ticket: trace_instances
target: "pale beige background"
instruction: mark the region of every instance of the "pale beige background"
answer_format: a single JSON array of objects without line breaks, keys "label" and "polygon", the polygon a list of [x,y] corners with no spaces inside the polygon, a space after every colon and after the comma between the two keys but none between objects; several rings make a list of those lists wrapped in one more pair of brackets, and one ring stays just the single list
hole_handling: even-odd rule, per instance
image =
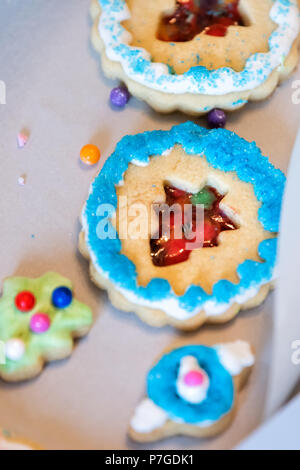
[{"label": "pale beige background", "polygon": [[[176,438],[152,445],[146,448],[210,448],[215,449],[232,447],[260,422],[270,361],[273,295],[260,308],[244,313],[225,327],[205,327],[198,332],[184,335],[169,328],[158,330],[144,326],[136,317],[119,312],[110,306],[105,295],[89,281],[86,262],[78,254],[76,245],[79,229],[78,214],[87,195],[89,185],[98,168],[87,168],[79,163],[78,152],[87,141],[97,144],[103,153],[101,164],[112,151],[116,143],[124,134],[153,129],[166,129],[187,119],[182,115],[160,116],[133,98],[125,110],[119,112],[111,109],[108,102],[109,93],[114,83],[103,77],[97,56],[92,50],[88,40],[90,25],[87,11],[90,0],[0,0],[0,78],[7,84],[7,105],[0,105],[0,160],[1,164],[0,231],[1,251],[0,278],[16,274],[20,275],[37,276],[48,270],[56,270],[73,280],[78,298],[92,306],[95,316],[95,325],[88,338],[80,341],[72,358],[48,367],[40,377],[25,384],[9,385],[0,382],[0,424],[48,448],[142,448],[126,439],[126,427],[135,406],[144,393],[145,375],[153,360],[163,348],[179,337],[210,343],[241,338],[252,342],[257,351],[258,360],[249,385],[240,396],[239,414],[233,425],[220,437],[206,441],[187,438]],[[251,104],[241,111],[229,117],[227,127],[249,140],[256,140],[265,154],[270,155],[273,163],[285,171],[300,120],[300,106],[292,105],[292,81],[300,77],[299,69],[293,78],[282,86],[271,99],[261,104]],[[16,135],[23,126],[30,130],[31,138],[25,149],[17,150]],[[28,174],[26,187],[18,186],[17,177],[24,173]],[[194,121],[205,124],[204,118]]]}]

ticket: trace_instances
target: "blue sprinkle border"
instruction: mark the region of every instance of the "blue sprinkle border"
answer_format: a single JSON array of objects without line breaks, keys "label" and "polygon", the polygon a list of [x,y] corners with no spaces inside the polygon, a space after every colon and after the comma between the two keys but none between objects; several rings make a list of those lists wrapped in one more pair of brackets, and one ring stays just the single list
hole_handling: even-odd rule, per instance
[{"label": "blue sprinkle border", "polygon": [[[269,51],[262,53],[258,52],[251,55],[246,61],[244,69],[239,73],[230,67],[224,67],[214,70],[210,70],[203,66],[199,65],[191,67],[185,74],[172,74],[167,65],[160,63],[153,63],[149,54],[145,49],[131,46],[124,41],[125,29],[122,24],[126,10],[126,0],[98,0],[103,13],[100,18],[101,26],[109,39],[105,41],[106,49],[111,48],[112,59],[120,62],[125,72],[131,79],[156,90],[168,93],[189,93],[213,95],[222,95],[232,92],[246,92],[257,87],[266,81],[275,68],[282,65],[291,47],[299,32],[300,25],[299,20],[300,13],[294,0],[275,0],[270,13],[271,18],[278,26],[270,36],[268,40],[269,44]],[[231,103],[232,108],[238,108],[246,101],[244,100]],[[284,45],[288,37],[290,47]],[[226,82],[228,84],[227,88],[223,89]]]},{"label": "blue sprinkle border", "polygon": [[119,238],[102,240],[97,237],[97,227],[103,218],[98,211],[99,204],[110,204],[117,209],[117,198],[115,186],[121,182],[130,162],[137,162],[146,165],[152,155],[161,155],[176,144],[180,144],[187,154],[197,154],[201,159],[205,155],[208,162],[212,167],[227,172],[235,172],[242,181],[252,184],[257,198],[262,204],[259,210],[258,218],[265,230],[276,233],[279,229],[281,206],[285,183],[285,175],[272,165],[267,157],[262,156],[261,152],[254,142],[248,142],[234,133],[224,129],[208,130],[190,122],[175,126],[168,131],[152,131],[130,136],[124,136],[117,145],[115,152],[107,159],[102,170],[91,185],[89,196],[83,210],[82,218],[86,233],[86,241],[94,264],[115,286],[135,294],[141,300],[153,302],[168,299],[176,300],[180,308],[191,314],[196,310],[200,310],[207,301],[212,301],[218,304],[231,303],[235,297],[244,294],[246,290],[270,282],[276,261],[277,237],[264,240],[259,244],[258,253],[265,262],[246,260],[238,266],[237,271],[240,281],[237,285],[225,280],[220,280],[213,287],[212,294],[208,294],[199,286],[191,285],[183,296],[176,296],[167,280],[158,278],[152,279],[146,287],[137,285],[137,273],[134,263],[121,253],[121,242]]}]

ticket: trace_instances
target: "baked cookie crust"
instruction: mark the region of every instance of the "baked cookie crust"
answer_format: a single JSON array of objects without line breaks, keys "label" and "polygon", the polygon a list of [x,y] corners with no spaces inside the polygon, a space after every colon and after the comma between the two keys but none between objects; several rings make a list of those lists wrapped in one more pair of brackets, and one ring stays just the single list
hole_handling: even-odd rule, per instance
[{"label": "baked cookie crust", "polygon": [[[250,101],[256,101],[263,100],[270,96],[279,84],[291,74],[297,64],[299,55],[299,44],[300,36],[299,31],[290,45],[288,53],[278,59],[278,64],[268,73],[262,75],[263,79],[248,88],[244,86],[242,90],[221,92],[214,94],[212,90],[207,93],[203,93],[200,88],[195,92],[191,91],[185,92],[184,87],[179,91],[170,93],[171,86],[166,85],[162,91],[161,87],[154,88],[144,84],[137,75],[127,73],[118,58],[111,59],[108,55],[105,43],[99,32],[99,23],[101,19],[101,8],[98,0],[93,0],[91,6],[91,13],[94,24],[92,30],[92,43],[101,56],[102,67],[106,75],[110,78],[117,78],[126,84],[131,94],[146,102],[158,112],[167,113],[177,110],[194,115],[205,114],[215,107],[232,111],[240,108]],[[232,69],[225,69],[233,72],[240,69],[249,54],[256,48],[263,53],[266,48],[265,41],[261,40],[259,46],[255,43],[259,35],[254,32],[254,39],[250,41],[250,46],[238,56],[232,58]],[[257,17],[257,27],[263,24],[262,14],[255,0],[242,0],[241,5],[246,12],[249,4]],[[226,60],[220,51],[212,60],[207,59],[207,66],[217,66],[216,70],[223,65],[222,60]],[[216,38],[232,42],[232,49],[234,42],[234,25],[227,38]],[[268,34],[274,27],[274,22],[270,21],[265,25]],[[189,66],[186,60],[184,64],[177,64],[178,71],[183,71],[183,67]],[[204,78],[201,74],[194,77],[197,83]],[[135,26],[126,20],[127,29]],[[179,44],[180,49],[186,47],[186,43]],[[266,9],[270,7],[269,0],[266,0]],[[220,80],[219,87],[224,83],[224,77]],[[296,0],[293,0],[295,9],[297,4]],[[208,41],[202,35],[201,40]],[[237,80],[233,74],[231,80]],[[162,57],[158,54],[158,60]],[[261,32],[262,38],[265,33]],[[177,58],[181,55],[176,53]],[[162,44],[162,48],[167,47]],[[161,67],[158,62],[157,67]],[[246,34],[245,30],[242,34]]]},{"label": "baked cookie crust", "polygon": [[[248,143],[234,134],[224,130],[208,131],[192,123],[186,123],[166,131],[156,131],[124,137],[91,186],[90,193],[81,215],[82,229],[79,239],[79,250],[90,262],[90,274],[93,281],[100,287],[106,290],[113,305],[124,311],[133,311],[145,322],[154,326],[169,324],[182,329],[194,329],[205,322],[216,323],[230,321],[241,309],[252,308],[260,304],[273,286],[276,255],[276,236],[278,229],[281,201],[285,178],[282,173],[274,168],[253,143]],[[182,189],[184,184],[198,192],[207,180],[225,194],[222,210],[229,211],[232,218],[236,217],[239,229],[220,233],[218,246],[193,250],[187,260],[170,266],[154,266],[150,254],[150,232],[140,238],[118,236],[118,205],[122,197],[126,197],[129,207],[140,202],[150,209],[153,202],[163,197],[163,182],[167,179]],[[101,236],[99,229],[104,220],[113,230],[113,237]],[[109,203],[109,219],[102,214],[102,204]]]},{"label": "baked cookie crust", "polygon": [[231,320],[237,316],[239,312],[245,310],[257,307],[266,299],[270,290],[275,286],[273,281],[262,286],[257,294],[242,304],[236,303],[232,305],[223,313],[217,316],[208,317],[206,313],[203,309],[189,319],[185,320],[179,320],[173,318],[164,311],[157,308],[152,308],[131,302],[121,293],[116,288],[113,283],[109,281],[106,277],[100,274],[93,264],[90,253],[87,247],[85,231],[81,230],[79,237],[79,251],[89,262],[89,272],[91,280],[100,288],[106,290],[110,301],[116,309],[129,313],[134,312],[141,320],[150,326],[159,327],[170,325],[184,331],[191,331],[201,326],[205,323],[212,324],[219,324],[227,322]]},{"label": "baked cookie crust", "polygon": [[[149,239],[151,235],[151,229],[148,219],[143,222],[148,228],[147,238],[137,238],[135,232],[123,239],[118,228],[118,233],[122,241],[122,249],[121,253],[128,257],[136,266],[138,283],[144,287],[154,278],[162,278],[167,280],[177,295],[183,295],[191,284],[200,285],[207,292],[211,293],[214,285],[219,279],[224,279],[237,284],[239,280],[236,270],[238,266],[247,259],[262,261],[257,252],[257,248],[262,241],[275,235],[264,229],[258,219],[258,213],[261,203],[256,199],[252,185],[237,179],[234,173],[226,173],[210,167],[206,159],[193,155],[187,155],[181,147],[177,145],[166,155],[152,157],[148,167],[143,167],[130,164],[125,174],[123,184],[117,187],[117,193],[118,201],[125,197],[129,206],[138,205],[141,201],[146,207],[149,215],[155,201],[164,202],[164,184],[167,180],[171,185],[196,193],[208,182],[219,190],[220,194],[225,194],[220,207],[237,222],[238,230],[222,232],[219,236],[219,245],[208,249],[193,250],[188,260],[183,264],[179,263],[172,266],[160,267],[154,265],[149,254]],[[119,226],[125,225],[124,217],[128,217],[128,225],[131,221],[131,217],[123,212],[118,204],[116,216]]]}]

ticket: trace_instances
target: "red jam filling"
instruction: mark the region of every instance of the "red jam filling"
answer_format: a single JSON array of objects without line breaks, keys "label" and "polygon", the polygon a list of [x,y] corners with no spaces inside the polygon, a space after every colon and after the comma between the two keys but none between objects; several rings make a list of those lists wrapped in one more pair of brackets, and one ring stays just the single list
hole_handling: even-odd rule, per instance
[{"label": "red jam filling", "polygon": [[239,14],[238,7],[239,0],[234,0],[230,3],[224,3],[217,0],[177,0],[175,8],[173,12],[162,15],[157,33],[157,39],[170,42],[183,42],[192,40],[195,36],[203,31],[208,35],[223,37],[226,35],[228,27],[232,25],[244,25],[241,15]]},{"label": "red jam filling", "polygon": [[[221,231],[234,230],[238,228],[236,224],[220,209],[220,202],[224,196],[219,193],[216,189],[210,186],[205,186],[202,190],[195,194],[184,191],[166,184],[164,188],[166,195],[166,205],[170,207],[176,204],[180,215],[178,216],[171,211],[166,214],[166,208],[161,207],[158,213],[159,219],[159,227],[158,232],[150,240],[150,245],[152,261],[155,266],[167,266],[179,263],[187,260],[192,249],[203,247],[212,247],[218,245],[218,237]],[[196,209],[198,203],[204,205],[204,219],[198,220]],[[192,210],[184,212],[184,206],[192,205]],[[204,242],[199,245],[195,243],[198,239]],[[176,226],[177,220],[181,221],[180,227]],[[189,247],[194,242],[194,248]],[[188,219],[189,213],[191,217],[190,222]]]}]

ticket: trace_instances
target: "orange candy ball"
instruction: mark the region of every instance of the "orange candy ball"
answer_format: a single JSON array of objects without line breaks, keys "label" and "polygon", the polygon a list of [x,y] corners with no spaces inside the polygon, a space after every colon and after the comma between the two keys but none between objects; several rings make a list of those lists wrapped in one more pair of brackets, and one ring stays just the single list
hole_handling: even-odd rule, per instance
[{"label": "orange candy ball", "polygon": [[96,164],[99,161],[100,157],[100,151],[98,147],[94,145],[90,144],[86,144],[81,150],[80,153],[80,157],[81,159],[85,164],[92,165]]}]

